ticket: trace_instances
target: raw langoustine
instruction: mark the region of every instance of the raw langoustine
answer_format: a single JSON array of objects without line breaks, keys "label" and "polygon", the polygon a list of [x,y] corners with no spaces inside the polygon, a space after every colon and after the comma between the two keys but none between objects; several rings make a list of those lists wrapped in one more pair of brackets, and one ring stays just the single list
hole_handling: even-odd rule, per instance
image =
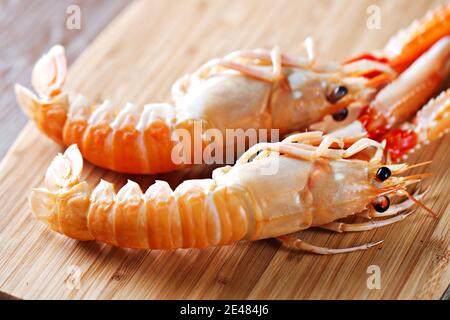
[{"label": "raw langoustine", "polygon": [[[450,40],[444,36],[450,35],[450,5],[446,5],[431,13],[391,39],[383,52],[360,55],[341,64],[318,63],[310,49],[308,58],[283,55],[277,47],[271,51],[259,49],[234,52],[220,59],[211,60],[194,72],[181,78],[173,87],[173,104],[149,104],[142,107],[130,104],[120,110],[107,100],[102,104],[92,104],[82,95],[67,93],[63,87],[67,70],[64,49],[60,46],[55,47],[38,61],[33,71],[32,83],[38,95],[19,85],[15,86],[19,104],[44,133],[59,143],[66,145],[77,144],[84,158],[99,166],[121,172],[142,174],[165,172],[181,168],[191,161],[175,162],[172,153],[177,142],[172,135],[176,129],[185,129],[192,133],[192,140],[197,139],[193,131],[194,123],[200,122],[202,128],[229,129],[278,129],[281,136],[314,125],[312,129],[329,132],[340,129],[338,134],[351,142],[363,136],[387,142],[386,149],[394,161],[398,161],[406,154],[429,140],[410,128],[398,128],[432,97],[450,71],[449,62]],[[446,112],[417,115],[417,127],[430,127],[430,122],[437,123],[441,128],[433,133],[441,134],[449,127],[448,119],[441,119]],[[199,149],[208,144],[202,134]],[[187,154],[183,159],[191,159],[193,155]],[[448,91],[442,99],[450,96]],[[324,123],[317,123],[325,117]]]},{"label": "raw langoustine", "polygon": [[[331,136],[323,136],[321,132],[307,132],[293,135],[278,143],[258,143],[242,155],[233,167],[227,166],[215,170],[211,179],[185,181],[173,191],[166,182],[158,181],[143,194],[137,183],[129,181],[116,195],[113,185],[103,180],[92,190],[86,181],[80,178],[83,160],[77,146],[73,145],[54,159],[46,174],[45,187],[33,190],[31,197],[32,212],[53,230],[78,240],[94,240],[121,247],[149,249],[202,248],[209,246],[230,244],[242,240],[254,240],[277,237],[290,247],[321,254],[331,254],[366,249],[380,242],[350,248],[334,249],[320,247],[304,242],[290,234],[312,227],[319,227],[339,232],[362,231],[373,229],[402,220],[410,214],[409,209],[415,204],[420,204],[422,194],[410,195],[406,189],[408,185],[419,182],[426,174],[402,177],[398,175],[413,167],[406,164],[387,165],[383,163],[383,146],[377,142],[364,137],[349,147],[345,147],[344,142]],[[336,221],[356,214],[370,218],[388,217],[387,219],[356,224],[348,224]],[[410,198],[389,208],[389,196],[405,196]]]},{"label": "raw langoustine", "polygon": [[[37,62],[33,70],[32,83],[38,95],[19,85],[16,86],[16,95],[19,103],[25,112],[45,134],[57,142],[66,145],[77,144],[85,159],[99,166],[120,172],[133,173],[158,173],[178,169],[186,164],[173,161],[172,151],[177,142],[172,135],[178,129],[185,129],[192,133],[192,140],[196,139],[193,124],[200,122],[203,132],[211,127],[223,132],[228,129],[278,129],[282,135],[304,128],[321,120],[325,115],[334,113],[357,101],[367,101],[385,80],[394,76],[391,67],[372,61],[344,65],[319,63],[312,58],[290,57],[282,54],[277,47],[271,51],[260,49],[234,52],[222,58],[209,61],[192,74],[184,76],[173,85],[173,96],[174,104],[156,103],[140,106],[129,103],[124,109],[115,108],[109,100],[100,105],[91,103],[82,95],[68,93],[63,89],[66,73],[66,60],[63,47],[55,46]],[[379,74],[376,80],[363,76],[375,72]]]}]

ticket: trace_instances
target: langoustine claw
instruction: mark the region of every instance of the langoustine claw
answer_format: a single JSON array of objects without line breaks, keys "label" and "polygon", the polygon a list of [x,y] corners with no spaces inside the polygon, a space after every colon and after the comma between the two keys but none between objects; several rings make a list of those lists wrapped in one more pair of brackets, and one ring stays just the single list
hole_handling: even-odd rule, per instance
[{"label": "langoustine claw", "polygon": [[338,121],[329,116],[325,117],[324,121],[312,125],[311,129],[329,132],[333,135],[345,138],[350,142],[365,136],[380,142],[386,140],[386,156],[394,162],[405,160],[408,155],[418,149],[424,144],[434,141],[450,130],[449,117],[449,104],[450,90],[446,90],[439,94],[439,98],[433,99],[450,75],[450,5],[445,5],[427,14],[425,18],[414,22],[408,28],[392,38],[383,51],[360,55],[348,61],[354,64],[358,61],[372,60],[390,67],[397,71],[398,75],[375,95],[374,99],[367,104],[357,103],[350,106],[345,121]]}]

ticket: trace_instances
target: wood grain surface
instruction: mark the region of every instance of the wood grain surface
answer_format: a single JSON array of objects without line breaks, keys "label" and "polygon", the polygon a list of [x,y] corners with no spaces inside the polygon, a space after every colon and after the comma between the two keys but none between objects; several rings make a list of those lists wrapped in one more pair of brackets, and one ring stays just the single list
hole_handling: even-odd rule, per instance
[{"label": "wood grain surface", "polygon": [[[449,253],[450,136],[426,147],[410,158],[411,162],[434,160],[425,170],[434,173],[426,203],[441,216],[432,220],[422,209],[401,223],[364,233],[342,234],[311,230],[302,233],[302,238],[317,245],[344,247],[384,239],[384,245],[362,252],[331,256],[321,256],[285,250],[275,239],[200,250],[140,251],[116,248],[92,242],[81,243],[51,232],[32,218],[27,201],[30,188],[40,185],[49,162],[61,148],[40,134],[32,124],[28,124],[18,137],[0,166],[0,291],[12,297],[31,299],[137,299],[197,298],[207,299],[440,299],[450,282]],[[236,49],[280,45],[285,52],[297,54],[304,38],[311,34],[316,40],[317,53],[323,58],[339,60],[359,52],[382,47],[391,35],[442,1],[298,1],[224,0],[220,1],[136,1],[131,4],[86,48],[70,69],[68,87],[99,100],[108,98],[119,104],[169,100],[170,85],[180,76],[193,70],[203,62]],[[121,184],[128,178],[136,180],[145,188],[157,178],[167,180],[174,187],[184,179],[209,175],[210,169],[201,167],[186,171],[157,176],[129,176],[112,173],[86,164],[84,174],[93,185],[101,178]],[[381,29],[370,30],[366,27],[367,7],[374,3],[381,8]],[[381,289],[367,288],[368,266],[379,266],[381,273]],[[35,49],[30,55],[35,60],[41,52]],[[79,287],[73,280],[79,275]],[[17,106],[10,102],[9,109]],[[55,24],[51,29],[62,28]]]}]

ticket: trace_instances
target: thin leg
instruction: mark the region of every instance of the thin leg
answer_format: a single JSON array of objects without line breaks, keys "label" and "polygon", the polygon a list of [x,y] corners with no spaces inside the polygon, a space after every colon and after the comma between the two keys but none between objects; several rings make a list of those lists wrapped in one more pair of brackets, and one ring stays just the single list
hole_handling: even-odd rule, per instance
[{"label": "thin leg", "polygon": [[379,149],[382,148],[381,144],[373,140],[366,138],[362,138],[348,148],[344,153],[344,158],[348,158],[354,155],[371,146],[375,147]]},{"label": "thin leg", "polygon": [[[256,59],[260,60],[263,64],[267,65],[271,63],[273,64],[273,58],[271,54],[274,50],[270,51],[263,49],[256,49],[254,50],[242,50],[233,52],[229,54],[224,57],[225,60],[234,60],[238,58],[251,59]],[[287,67],[291,67],[305,69],[312,67],[314,61],[309,59],[309,58],[289,56],[285,54],[280,54],[281,58],[281,66]]]},{"label": "thin leg", "polygon": [[[291,136],[282,141],[285,142],[299,142],[303,140],[307,140],[310,138],[315,140],[320,139],[320,143],[315,152],[316,156],[324,156],[332,158],[348,158],[362,151],[367,148],[372,146],[377,148],[377,155],[382,154],[383,149],[383,145],[371,139],[363,138],[352,144],[347,150],[343,150],[344,144],[343,140],[341,138],[329,135],[323,136],[320,135],[316,132],[311,132],[311,137],[307,136],[306,132],[304,137],[300,134]],[[329,149],[332,144],[337,143],[340,149]]]},{"label": "thin leg", "polygon": [[334,231],[339,233],[348,232],[359,232],[372,230],[381,227],[395,223],[404,219],[408,217],[412,212],[408,212],[410,213],[401,214],[385,220],[370,221],[362,223],[349,224],[345,223],[337,222],[332,222],[318,227],[324,229]]},{"label": "thin leg", "polygon": [[[310,132],[306,132],[293,134],[284,139],[282,142],[293,143],[297,143],[309,141],[314,140],[318,140],[320,141],[322,139],[323,133],[319,131],[308,131]],[[261,159],[267,156],[270,152],[271,151],[263,151],[254,159],[256,160]]]},{"label": "thin leg", "polygon": [[273,75],[256,68],[232,61],[230,61],[223,59],[214,59],[209,61],[198,69],[192,76],[201,79],[207,77],[212,69],[215,67],[220,66],[224,68],[235,70],[243,74],[261,81],[272,83],[273,81]]},{"label": "thin leg", "polygon": [[[222,67],[238,71],[245,75],[255,78],[255,79],[271,83],[280,79],[282,75],[282,57],[280,49],[276,46],[270,53],[270,55],[266,57],[266,55],[262,54],[258,54],[250,52],[237,52],[229,55],[222,59],[214,60],[203,67],[201,73],[206,72],[215,66],[222,66]],[[231,60],[240,57],[247,57],[258,58],[269,58],[272,64],[273,70],[272,75],[266,72],[257,68],[236,62]]]},{"label": "thin leg", "polygon": [[373,157],[370,160],[370,162],[375,163],[381,163],[384,155],[384,151],[386,146],[386,140],[383,140],[381,143],[381,148],[377,148],[377,150]]},{"label": "thin leg", "polygon": [[[239,165],[247,163],[250,159],[252,157],[258,153],[259,151],[268,150],[269,146],[270,147],[268,143],[259,143],[249,148],[246,152],[242,154],[240,158],[237,160],[236,165]],[[274,148],[276,147],[272,147],[272,149]]]},{"label": "thin leg", "polygon": [[[311,132],[308,136],[308,133],[295,135],[287,138],[281,142],[277,143],[260,143],[252,147],[239,158],[236,164],[243,164],[248,162],[250,158],[260,151],[265,151],[259,158],[268,155],[267,151],[286,154],[292,157],[305,160],[311,160],[319,156],[336,159],[348,158],[369,147],[373,146],[382,149],[382,145],[374,140],[363,138],[355,143],[346,150],[343,150],[344,144],[342,140],[338,138],[326,135],[324,139],[319,132]],[[307,142],[311,139],[320,139],[321,143],[318,147],[314,147],[311,143]],[[337,143],[341,149],[332,149],[328,148],[334,143]],[[302,140],[306,142],[303,144],[297,143]],[[311,146],[312,150],[307,150],[309,146]],[[288,141],[296,141],[296,143]]]},{"label": "thin leg", "polygon": [[272,62],[273,70],[273,80],[276,80],[274,81],[281,79],[282,75],[282,61],[281,52],[279,48],[280,47],[274,47],[270,54]]},{"label": "thin leg", "polygon": [[365,250],[369,248],[373,247],[382,243],[383,241],[376,242],[354,247],[337,249],[333,248],[327,248],[313,245],[306,242],[292,235],[285,235],[277,238],[286,246],[291,249],[302,250],[302,251],[311,252],[316,254],[320,254],[324,255],[329,254],[335,254],[352,252],[360,250]]},{"label": "thin leg", "polygon": [[323,135],[324,134],[320,131],[309,131],[305,132],[293,134],[285,138],[282,142],[288,142],[295,143],[302,142],[306,140],[317,140],[317,139],[321,140]]},{"label": "thin leg", "polygon": [[248,162],[252,156],[256,154],[260,151],[269,151],[279,153],[283,153],[295,158],[301,159],[308,160],[312,159],[314,154],[312,151],[306,150],[299,148],[294,145],[288,145],[280,143],[260,143],[253,146],[240,157],[236,163],[238,165],[244,164]]},{"label": "thin leg", "polygon": [[326,153],[327,150],[335,143],[342,149],[344,146],[344,144],[342,140],[331,136],[325,136],[316,150],[315,155],[319,157]]},{"label": "thin leg", "polygon": [[246,59],[255,59],[259,60],[266,65],[271,63],[271,59],[269,50],[257,49],[253,49],[255,50],[241,50],[232,52],[228,54],[223,59],[229,61],[241,58]]},{"label": "thin leg", "polygon": [[256,79],[259,80],[271,83],[274,81],[273,75],[258,69],[238,63],[231,61],[221,60],[216,63],[220,66],[241,72],[243,74]]},{"label": "thin leg", "polygon": [[[271,83],[281,78],[282,67],[307,68],[311,67],[315,61],[308,58],[292,57],[282,54],[279,48],[277,47],[270,51],[261,49],[235,51],[225,56],[224,58],[211,60],[206,63],[198,69],[193,76],[200,78],[207,76],[211,69],[216,66],[220,66],[238,71],[251,77]],[[273,68],[273,73],[269,74],[256,68],[253,68],[233,61],[240,58],[261,60],[262,65],[267,65],[272,64]]]}]

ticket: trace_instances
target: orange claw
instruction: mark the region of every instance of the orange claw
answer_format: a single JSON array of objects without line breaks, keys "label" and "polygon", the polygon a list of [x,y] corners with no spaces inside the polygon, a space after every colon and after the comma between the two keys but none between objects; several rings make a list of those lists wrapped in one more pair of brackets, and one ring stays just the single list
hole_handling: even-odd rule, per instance
[{"label": "orange claw", "polygon": [[358,120],[363,126],[367,133],[367,137],[379,142],[386,141],[385,153],[390,156],[392,162],[396,163],[400,160],[412,150],[415,148],[418,143],[417,133],[410,129],[403,130],[398,128],[388,129],[387,126],[387,122],[385,117],[372,108],[366,107],[362,115]]},{"label": "orange claw", "polygon": [[415,148],[418,143],[418,139],[417,135],[412,129],[404,130],[395,128],[389,131],[384,138],[386,141],[386,147],[385,152],[390,155],[392,162],[397,163],[406,155]]},{"label": "orange claw", "polygon": [[450,3],[447,4],[432,11],[428,12],[426,16],[419,20],[414,21],[409,27],[399,32],[389,40],[383,51],[385,56],[389,58],[389,64],[393,69],[399,73],[403,72],[407,68],[420,56],[432,46],[440,39],[450,34]]},{"label": "orange claw", "polygon": [[344,61],[343,64],[347,64],[361,60],[369,60],[378,62],[383,63],[388,63],[389,60],[387,58],[383,57],[379,57],[373,54],[369,53],[364,53],[359,55],[358,55],[349,59]]},{"label": "orange claw", "polygon": [[440,94],[437,98],[431,100],[418,112],[413,124],[407,123],[405,129],[395,128],[388,130],[386,126],[386,119],[372,108],[366,108],[359,120],[359,122],[363,125],[368,137],[380,142],[384,140],[386,141],[385,151],[394,163],[404,160],[407,155],[422,146],[432,142],[438,139],[450,131],[450,88]]},{"label": "orange claw", "polygon": [[422,19],[416,20],[405,29],[401,30],[389,40],[381,53],[364,53],[349,59],[343,62],[344,65],[361,60],[369,60],[389,65],[393,70],[399,74],[405,70],[416,60],[442,38],[450,34],[450,3],[427,13]]},{"label": "orange claw", "polygon": [[418,136],[418,144],[427,144],[438,139],[446,133],[450,131],[450,89],[443,92],[435,99],[433,99],[424,106],[417,114],[415,121],[415,131]]}]

